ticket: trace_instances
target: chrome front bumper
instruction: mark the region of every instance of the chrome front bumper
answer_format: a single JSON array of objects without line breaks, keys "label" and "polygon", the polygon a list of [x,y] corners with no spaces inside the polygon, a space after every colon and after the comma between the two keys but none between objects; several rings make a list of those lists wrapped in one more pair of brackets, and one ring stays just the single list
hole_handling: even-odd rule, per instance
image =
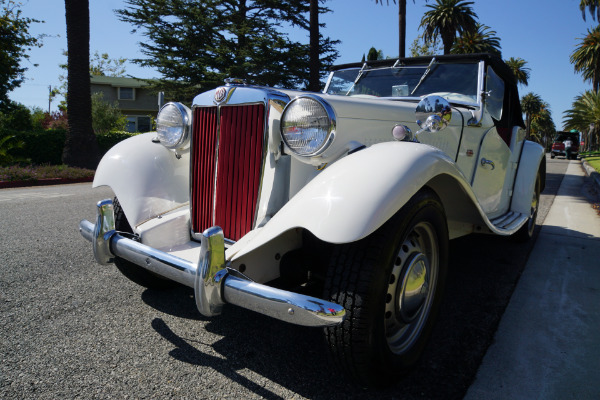
[{"label": "chrome front bumper", "polygon": [[82,220],[79,225],[81,236],[92,242],[95,259],[101,264],[110,264],[115,256],[125,259],[150,271],[194,289],[196,304],[200,313],[206,316],[220,315],[223,304],[229,303],[273,317],[280,320],[303,326],[333,326],[341,323],[345,317],[345,309],[337,304],[312,297],[278,289],[254,282],[237,271],[226,267],[223,231],[218,227],[213,227],[204,231],[201,238],[201,249],[199,259],[197,264],[150,247],[122,235],[115,231],[113,205],[111,200],[102,200],[97,205],[97,219],[95,225],[86,220]]}]

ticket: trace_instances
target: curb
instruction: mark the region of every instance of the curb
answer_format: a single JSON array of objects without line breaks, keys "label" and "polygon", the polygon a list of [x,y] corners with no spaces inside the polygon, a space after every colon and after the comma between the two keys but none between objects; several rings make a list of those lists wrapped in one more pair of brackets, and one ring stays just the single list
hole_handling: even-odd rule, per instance
[{"label": "curb", "polygon": [[600,173],[599,173],[584,160],[586,159],[582,159],[582,165],[585,172],[586,172],[587,176],[591,177],[592,181],[595,185],[596,189],[600,191]]},{"label": "curb", "polygon": [[31,187],[34,186],[58,185],[65,184],[91,182],[92,182],[94,177],[88,177],[86,178],[77,178],[73,179],[69,178],[55,178],[35,180],[13,181],[0,181],[0,189],[9,188]]}]

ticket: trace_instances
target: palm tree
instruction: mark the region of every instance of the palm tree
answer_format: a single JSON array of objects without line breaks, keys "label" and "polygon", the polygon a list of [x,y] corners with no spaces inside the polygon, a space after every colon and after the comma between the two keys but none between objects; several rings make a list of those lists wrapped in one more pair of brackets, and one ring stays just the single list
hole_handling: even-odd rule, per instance
[{"label": "palm tree", "polygon": [[572,108],[564,112],[564,128],[567,130],[574,129],[583,132],[588,132],[587,137],[585,140],[587,150],[596,150],[599,142],[598,134],[600,126],[600,93],[588,90],[581,95],[576,97],[572,105]]},{"label": "palm tree", "polygon": [[522,110],[526,115],[526,137],[530,139],[530,132],[531,122],[533,115],[539,113],[541,110],[543,102],[540,96],[531,92],[521,98],[521,106]]},{"label": "palm tree", "polygon": [[586,21],[586,8],[591,13],[592,19],[600,21],[600,0],[581,0],[579,8],[581,10],[584,21]]},{"label": "palm tree", "polygon": [[423,36],[426,41],[430,41],[438,35],[441,37],[444,47],[444,54],[449,54],[456,38],[457,33],[472,32],[477,31],[477,16],[472,8],[473,2],[469,1],[455,0],[436,0],[436,5],[427,5],[430,10],[425,13],[421,21],[420,28],[424,26],[424,32]]},{"label": "palm tree", "polygon": [[[399,9],[398,14],[398,18],[399,26],[398,30],[399,44],[399,58],[404,58],[406,54],[406,0],[398,0]],[[383,4],[383,0],[375,0],[376,4]],[[392,0],[395,5],[397,0]],[[387,4],[389,5],[389,0],[387,0]]]},{"label": "palm tree", "polygon": [[90,34],[89,23],[89,0],[65,0],[68,56],[68,79],[67,110],[69,125],[62,157],[63,163],[72,166],[95,169],[99,159],[99,153],[97,141],[92,129],[91,112],[91,98],[89,64],[89,38]]},{"label": "palm tree", "polygon": [[488,53],[492,53],[501,57],[501,52],[500,39],[496,36],[496,31],[491,30],[491,28],[478,22],[476,25],[476,31],[466,31],[459,37],[455,41],[454,45],[453,45],[450,53],[457,54]]},{"label": "palm tree", "polygon": [[591,30],[588,29],[588,33],[581,41],[579,45],[571,55],[570,60],[574,66],[575,72],[581,73],[585,81],[591,81],[594,91],[598,91],[600,87],[600,25]]},{"label": "palm tree", "polygon": [[535,138],[537,142],[541,144],[546,148],[549,142],[547,139],[553,137],[556,131],[555,125],[553,121],[551,111],[548,103],[542,102],[540,111],[536,114],[533,115],[531,122],[531,136]]},{"label": "palm tree", "polygon": [[518,84],[522,84],[526,87],[528,84],[528,80],[530,77],[530,68],[526,67],[527,61],[521,58],[516,58],[512,57],[505,61],[505,62],[512,72]]}]

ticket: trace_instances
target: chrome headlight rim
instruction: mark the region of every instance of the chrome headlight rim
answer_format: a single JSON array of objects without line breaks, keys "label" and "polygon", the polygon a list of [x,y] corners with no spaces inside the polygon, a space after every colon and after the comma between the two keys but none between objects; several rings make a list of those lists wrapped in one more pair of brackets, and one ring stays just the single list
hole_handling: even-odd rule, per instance
[{"label": "chrome headlight rim", "polygon": [[[337,121],[333,107],[326,101],[319,96],[311,94],[305,94],[296,97],[287,103],[281,115],[280,134],[282,140],[288,149],[290,149],[294,155],[307,158],[314,157],[321,155],[329,148],[335,137]],[[315,150],[308,152],[301,152],[289,142],[284,133],[284,122],[289,111],[298,101],[308,99],[317,103],[323,108],[327,116],[329,126],[328,127],[327,132],[320,145]]]},{"label": "chrome headlight rim", "polygon": [[[192,113],[190,109],[182,103],[176,102],[169,102],[162,106],[157,115],[157,135],[161,144],[167,148],[174,150],[186,147],[190,143],[191,120]],[[178,138],[175,140],[167,140],[168,135],[162,133],[160,118],[161,120],[161,113],[166,112],[170,107],[174,107],[177,114],[181,119],[181,131]],[[173,129],[173,126],[169,127]]]}]

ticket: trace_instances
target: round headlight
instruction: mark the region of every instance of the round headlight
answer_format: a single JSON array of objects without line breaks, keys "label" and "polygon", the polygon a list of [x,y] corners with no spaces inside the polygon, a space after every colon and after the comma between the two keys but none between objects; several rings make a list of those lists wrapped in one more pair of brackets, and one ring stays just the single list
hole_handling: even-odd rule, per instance
[{"label": "round headlight", "polygon": [[302,156],[313,156],[321,154],[331,144],[335,131],[335,116],[332,107],[320,98],[316,96],[303,96],[295,99],[288,103],[283,112],[280,125],[282,138],[287,146],[295,153]]},{"label": "round headlight", "polygon": [[171,102],[164,105],[159,112],[157,118],[156,125],[158,137],[161,143],[166,147],[172,149],[182,148],[188,143],[191,117],[191,112],[189,108],[180,103]]}]

